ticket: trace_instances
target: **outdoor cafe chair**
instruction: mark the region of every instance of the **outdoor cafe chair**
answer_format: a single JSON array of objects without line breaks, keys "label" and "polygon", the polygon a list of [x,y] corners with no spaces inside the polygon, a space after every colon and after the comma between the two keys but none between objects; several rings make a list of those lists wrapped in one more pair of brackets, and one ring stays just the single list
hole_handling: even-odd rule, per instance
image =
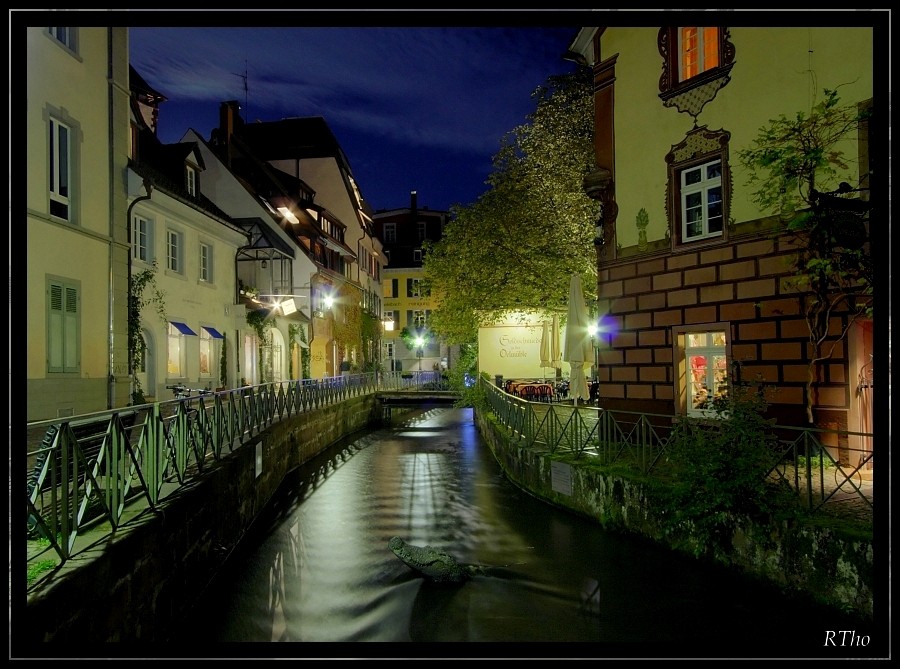
[{"label": "outdoor cafe chair", "polygon": [[553,393],[552,386],[548,384],[543,384],[537,387],[538,393],[538,397],[539,401],[546,402],[552,402],[553,398]]},{"label": "outdoor cafe chair", "polygon": [[520,396],[527,401],[535,401],[537,396],[537,388],[533,385],[527,385],[520,389]]}]

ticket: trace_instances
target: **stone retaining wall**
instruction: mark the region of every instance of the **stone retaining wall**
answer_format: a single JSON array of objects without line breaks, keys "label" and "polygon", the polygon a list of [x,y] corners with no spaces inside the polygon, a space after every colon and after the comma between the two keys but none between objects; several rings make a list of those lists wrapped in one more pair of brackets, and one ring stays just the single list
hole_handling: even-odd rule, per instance
[{"label": "stone retaining wall", "polygon": [[[747,519],[738,522],[727,549],[716,552],[712,559],[755,577],[766,579],[787,591],[807,595],[818,601],[869,620],[873,619],[874,565],[873,541],[843,536],[833,529],[784,523],[761,526]],[[642,535],[675,550],[702,555],[707,547],[697,545],[688,528],[680,534],[664,532],[660,521],[665,509],[654,507],[641,484],[588,469],[558,456],[510,444],[501,427],[487,413],[475,411],[475,419],[479,432],[510,480],[541,499],[599,522],[605,529]]]}]

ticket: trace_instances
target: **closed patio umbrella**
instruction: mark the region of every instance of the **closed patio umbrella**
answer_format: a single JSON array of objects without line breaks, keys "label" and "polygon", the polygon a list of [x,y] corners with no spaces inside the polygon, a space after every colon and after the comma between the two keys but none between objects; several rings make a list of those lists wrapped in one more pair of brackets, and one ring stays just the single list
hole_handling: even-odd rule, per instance
[{"label": "closed patio umbrella", "polygon": [[[540,346],[540,366],[545,370],[546,368],[551,367],[551,353],[550,328],[548,323],[545,320],[542,325],[542,336]],[[546,371],[544,372],[544,377],[546,380]]]},{"label": "closed patio umbrella", "polygon": [[560,334],[559,318],[558,314],[554,314],[553,316],[550,334],[550,366],[556,369],[562,369],[562,360]]},{"label": "closed patio umbrella", "polygon": [[573,274],[570,281],[564,360],[570,363],[571,370],[569,391],[577,405],[579,398],[587,400],[590,394],[584,371],[584,363],[590,363],[592,356],[592,347],[588,330],[589,318],[583,294],[581,278],[578,274]]}]

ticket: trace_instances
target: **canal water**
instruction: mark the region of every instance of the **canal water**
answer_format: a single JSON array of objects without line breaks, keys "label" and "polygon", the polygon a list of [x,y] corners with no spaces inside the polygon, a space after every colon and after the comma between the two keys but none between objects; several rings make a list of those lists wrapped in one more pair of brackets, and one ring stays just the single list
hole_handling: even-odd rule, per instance
[{"label": "canal water", "polygon": [[[492,649],[505,657],[725,657],[866,657],[866,647],[826,646],[828,630],[854,630],[857,635],[867,634],[866,625],[829,609],[785,595],[758,581],[659,547],[646,539],[604,531],[598,524],[537,500],[508,482],[476,429],[471,410],[442,407],[418,410],[379,430],[366,431],[334,446],[292,476],[181,629],[181,640],[199,656],[324,657],[472,657],[487,654],[480,645],[410,646],[402,642],[529,642]],[[433,583],[408,567],[389,550],[388,542],[395,535],[414,545],[444,549],[462,563],[480,566],[479,572],[463,583]],[[347,646],[347,642],[396,642]],[[249,642],[222,647],[223,642]]]}]

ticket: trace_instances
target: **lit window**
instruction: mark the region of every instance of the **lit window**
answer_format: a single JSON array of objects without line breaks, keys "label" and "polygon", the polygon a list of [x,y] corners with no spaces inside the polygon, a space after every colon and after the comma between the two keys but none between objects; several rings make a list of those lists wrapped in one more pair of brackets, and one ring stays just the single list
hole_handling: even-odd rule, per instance
[{"label": "lit window", "polygon": [[50,214],[58,218],[69,220],[70,216],[71,150],[71,131],[68,126],[51,117],[49,127],[49,174]]},{"label": "lit window", "polygon": [[681,184],[682,241],[689,241],[711,237],[721,236],[723,230],[722,167],[721,159],[681,171]]},{"label": "lit window", "polygon": [[152,222],[142,216],[137,215],[133,218],[132,227],[132,257],[148,264],[152,262]]},{"label": "lit window", "polygon": [[212,377],[212,365],[214,346],[214,342],[212,337],[208,330],[201,327],[199,335],[199,347],[200,351],[199,366],[199,373],[200,377]]},{"label": "lit window", "polygon": [[167,373],[170,378],[182,378],[186,376],[186,344],[185,335],[197,336],[191,329],[186,324],[181,322],[172,321],[168,323],[167,338]]},{"label": "lit window", "polygon": [[680,55],[679,81],[685,81],[701,73],[719,66],[719,27],[680,27],[679,32],[679,47],[678,51]]},{"label": "lit window", "polygon": [[706,104],[716,97],[718,91],[730,81],[730,73],[735,61],[736,50],[727,27],[680,27],[666,26],[659,29],[657,44],[662,59],[662,75],[659,79],[660,98],[665,106],[672,106],[696,119]]},{"label": "lit window", "polygon": [[728,385],[726,343],[726,336],[724,330],[698,333],[686,333],[684,343],[686,379],[687,414],[692,415],[705,416],[714,415],[712,401],[717,398],[725,398],[728,394]]},{"label": "lit window", "polygon": [[77,285],[60,281],[50,281],[48,285],[48,338],[47,347],[48,373],[67,373],[78,372],[80,368],[79,353],[80,327],[80,297]]}]

